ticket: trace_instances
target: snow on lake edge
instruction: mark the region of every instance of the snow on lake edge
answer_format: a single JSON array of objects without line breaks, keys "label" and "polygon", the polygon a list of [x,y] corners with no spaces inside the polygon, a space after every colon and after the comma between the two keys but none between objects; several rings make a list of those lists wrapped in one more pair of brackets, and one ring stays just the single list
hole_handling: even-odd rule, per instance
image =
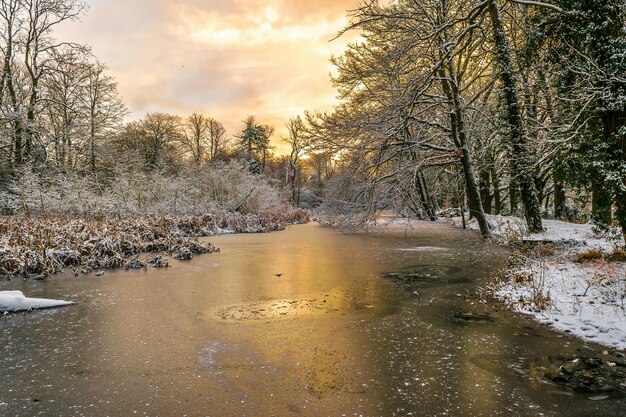
[{"label": "snow on lake edge", "polygon": [[[509,278],[518,272],[531,274],[532,280],[520,283],[510,280],[497,286],[495,295],[515,311],[532,316],[541,323],[549,325],[559,331],[572,334],[590,342],[598,343],[615,349],[626,350],[626,310],[624,305],[626,292],[626,262],[602,262],[578,263],[573,260],[576,253],[596,249],[607,253],[624,243],[623,239],[613,243],[607,238],[594,234],[594,224],[577,224],[554,220],[543,220],[544,232],[528,235],[523,220],[517,217],[488,215],[496,236],[507,243],[515,240],[534,241],[550,243],[569,243],[552,255],[525,259],[522,265],[508,271]],[[550,299],[547,308],[538,308],[533,301],[538,292]],[[479,229],[476,220],[467,223],[470,229]],[[450,218],[453,225],[461,226],[461,218]]]},{"label": "snow on lake edge", "polygon": [[20,291],[0,291],[0,312],[15,312],[58,307],[75,304],[73,302],[62,300],[58,300],[38,298],[31,298],[27,297]]}]

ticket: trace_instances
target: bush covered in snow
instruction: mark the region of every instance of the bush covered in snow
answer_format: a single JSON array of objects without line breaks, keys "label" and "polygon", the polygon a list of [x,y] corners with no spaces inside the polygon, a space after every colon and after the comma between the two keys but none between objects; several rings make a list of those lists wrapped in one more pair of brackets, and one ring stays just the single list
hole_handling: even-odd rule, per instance
[{"label": "bush covered in snow", "polygon": [[303,221],[306,213],[292,208],[278,189],[272,186],[265,177],[252,174],[238,163],[207,165],[187,169],[175,175],[156,171],[148,172],[141,169],[117,167],[114,174],[103,180],[74,173],[39,176],[29,167],[22,168],[8,189],[0,193],[0,204],[4,212],[10,214],[44,214],[105,215],[127,216],[132,214],[177,215],[201,215],[217,212],[236,212],[242,215],[276,216],[287,219],[295,217]]}]

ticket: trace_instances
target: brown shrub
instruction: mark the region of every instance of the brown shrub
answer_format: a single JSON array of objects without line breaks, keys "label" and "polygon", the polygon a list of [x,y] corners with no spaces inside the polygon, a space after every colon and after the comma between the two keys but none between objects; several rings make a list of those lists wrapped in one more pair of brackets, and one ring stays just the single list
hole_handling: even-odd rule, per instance
[{"label": "brown shrub", "polygon": [[512,280],[517,284],[524,284],[532,282],[534,277],[532,273],[532,272],[521,270],[519,270],[514,272],[512,276]]},{"label": "brown shrub", "polygon": [[622,247],[618,247],[610,254],[608,255],[606,259],[611,262],[626,262],[626,249]]},{"label": "brown shrub", "polygon": [[556,252],[553,246],[547,245],[544,244],[537,247],[536,252],[538,255],[543,257],[554,256]]},{"label": "brown shrub", "polygon": [[575,262],[582,263],[594,261],[603,259],[605,254],[602,250],[596,248],[592,248],[585,251],[574,254],[574,258]]}]

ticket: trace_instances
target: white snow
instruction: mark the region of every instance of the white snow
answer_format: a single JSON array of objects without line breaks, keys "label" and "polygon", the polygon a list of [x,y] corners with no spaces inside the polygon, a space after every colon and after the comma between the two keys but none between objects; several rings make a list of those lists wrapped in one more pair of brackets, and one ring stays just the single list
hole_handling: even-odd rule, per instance
[{"label": "white snow", "polygon": [[[560,331],[569,333],[590,341],[621,350],[626,349],[626,263],[601,260],[583,263],[574,262],[575,253],[598,249],[607,253],[624,244],[624,240],[612,241],[607,237],[595,235],[593,224],[576,224],[553,220],[543,220],[544,232],[527,235],[524,223],[520,218],[501,216],[488,216],[497,237],[506,242],[517,240],[549,242],[559,242],[564,245],[553,253],[524,259],[522,266],[507,272],[510,279],[516,274],[530,279],[509,280],[494,287],[496,296],[505,301],[512,309],[532,316],[541,323],[547,324]],[[477,230],[476,220],[469,221],[467,226]],[[462,223],[460,218],[451,218],[452,223],[458,226]]]},{"label": "white snow", "polygon": [[524,236],[523,240],[532,241],[565,242],[573,242],[590,247],[594,247],[608,252],[614,249],[616,244],[624,246],[623,240],[614,243],[605,237],[597,235],[594,231],[595,225],[590,223],[584,224],[578,224],[552,220],[543,220],[544,232]]},{"label": "white snow", "polygon": [[405,251],[424,252],[431,252],[444,251],[448,251],[449,249],[447,248],[431,246],[419,246],[417,247],[399,248],[395,250],[401,251]]},{"label": "white snow", "polygon": [[25,297],[21,291],[0,291],[0,312],[11,312],[26,311],[70,305],[74,303],[68,301],[38,298],[33,298]]},{"label": "white snow", "polygon": [[[497,289],[496,296],[502,299],[514,309],[522,313],[531,315],[538,321],[549,325],[558,330],[573,334],[584,339],[622,350],[626,348],[626,311],[624,307],[624,297],[626,289],[626,265],[622,263],[593,263],[579,264],[574,262],[566,255],[553,258],[526,259],[522,270],[532,273],[532,281],[522,283],[506,282]],[[535,302],[538,293],[548,300],[548,305],[542,309]]]}]

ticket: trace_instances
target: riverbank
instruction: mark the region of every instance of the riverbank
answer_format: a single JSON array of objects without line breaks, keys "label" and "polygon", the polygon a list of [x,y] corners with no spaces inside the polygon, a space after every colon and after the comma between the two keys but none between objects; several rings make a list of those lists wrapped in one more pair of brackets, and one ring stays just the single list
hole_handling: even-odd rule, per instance
[{"label": "riverbank", "polygon": [[68,268],[72,269],[75,274],[92,274],[101,275],[105,269],[163,267],[169,266],[167,256],[187,261],[197,254],[210,253],[220,250],[209,243],[200,242],[197,238],[227,233],[259,233],[281,230],[290,224],[309,222],[309,213],[303,210],[293,209],[275,213],[243,214],[236,212],[215,211],[204,215],[142,215],[134,214],[126,216],[73,216],[61,215],[29,216],[0,216],[0,275],[7,278],[18,277],[37,279],[45,279]]},{"label": "riverbank", "polygon": [[[550,326],[559,331],[572,334],[586,340],[620,350],[626,349],[626,256],[623,239],[599,233],[592,224],[575,224],[552,220],[544,220],[544,232],[536,234],[526,234],[522,219],[513,217],[489,216],[497,239],[513,248],[508,265],[502,276],[491,288],[495,297],[501,300],[510,308],[518,312],[529,315],[539,322]],[[461,227],[461,218],[450,218],[454,225]],[[468,221],[468,228],[477,228],[476,221]]]}]

